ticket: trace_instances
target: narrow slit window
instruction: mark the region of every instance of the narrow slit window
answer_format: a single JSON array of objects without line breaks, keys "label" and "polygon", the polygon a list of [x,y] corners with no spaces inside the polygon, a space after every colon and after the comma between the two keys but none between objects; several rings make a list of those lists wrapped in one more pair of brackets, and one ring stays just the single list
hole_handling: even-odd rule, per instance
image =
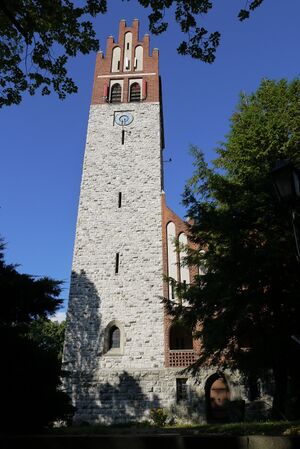
[{"label": "narrow slit window", "polygon": [[115,273],[118,274],[119,272],[119,253],[116,253],[115,268]]},{"label": "narrow slit window", "polygon": [[125,130],[122,130],[122,137],[121,142],[122,140],[122,145],[124,145],[125,137]]},{"label": "narrow slit window", "polygon": [[122,204],[122,192],[119,192],[118,199],[118,208],[121,208]]},{"label": "narrow slit window", "polygon": [[175,299],[175,296],[174,285],[172,282],[171,287],[171,299]]}]

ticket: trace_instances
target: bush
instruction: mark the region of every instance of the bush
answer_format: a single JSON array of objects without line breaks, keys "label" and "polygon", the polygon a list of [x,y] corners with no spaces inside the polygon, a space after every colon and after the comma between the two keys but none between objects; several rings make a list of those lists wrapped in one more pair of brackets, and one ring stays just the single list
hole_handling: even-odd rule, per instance
[{"label": "bush", "polygon": [[152,420],[154,425],[158,427],[164,427],[166,424],[167,417],[168,417],[166,412],[161,408],[152,408],[150,411],[150,419]]}]

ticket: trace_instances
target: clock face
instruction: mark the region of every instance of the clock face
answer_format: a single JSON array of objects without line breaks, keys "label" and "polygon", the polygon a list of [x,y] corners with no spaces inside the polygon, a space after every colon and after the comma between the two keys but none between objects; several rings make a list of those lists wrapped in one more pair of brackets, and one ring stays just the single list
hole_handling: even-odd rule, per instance
[{"label": "clock face", "polygon": [[116,114],[115,115],[115,123],[121,126],[126,126],[133,122],[133,115],[129,112],[121,112]]}]

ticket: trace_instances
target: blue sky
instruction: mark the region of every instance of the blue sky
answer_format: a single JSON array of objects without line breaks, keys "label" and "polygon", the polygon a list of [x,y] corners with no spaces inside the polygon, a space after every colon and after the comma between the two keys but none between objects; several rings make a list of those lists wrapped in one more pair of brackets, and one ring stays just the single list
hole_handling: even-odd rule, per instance
[{"label": "blue sky", "polygon": [[[18,263],[20,271],[40,276],[45,275],[65,281],[62,297],[67,299],[72,258],[82,165],[95,59],[95,54],[79,56],[69,64],[70,73],[79,88],[79,94],[69,96],[63,103],[56,96],[42,97],[38,94],[33,97],[25,96],[21,105],[0,109],[1,150],[0,155],[1,176],[0,181],[0,233],[7,243],[6,262]],[[208,15],[203,17],[203,25],[212,31],[218,30],[223,34],[215,63],[211,65],[177,55],[176,48],[182,37],[170,11],[166,17],[170,22],[168,31],[161,36],[150,36],[151,48],[157,47],[160,51],[160,70],[163,86],[163,100],[166,148],[164,159],[172,158],[172,163],[165,163],[165,188],[168,205],[183,217],[185,212],[180,203],[185,182],[192,175],[192,161],[188,151],[190,144],[198,145],[205,153],[208,161],[213,159],[219,142],[223,141],[229,129],[229,119],[236,106],[240,91],[248,93],[256,90],[262,78],[280,79],[300,77],[300,2],[296,0],[265,0],[248,21],[241,23],[236,19],[239,9],[244,6],[244,1],[226,0],[217,4]],[[119,20],[124,18],[129,26],[134,18],[140,18],[140,38],[148,31],[147,11],[135,1],[108,0],[108,13],[97,18],[94,22],[102,50],[105,50],[107,36],[112,35],[117,39]]]}]

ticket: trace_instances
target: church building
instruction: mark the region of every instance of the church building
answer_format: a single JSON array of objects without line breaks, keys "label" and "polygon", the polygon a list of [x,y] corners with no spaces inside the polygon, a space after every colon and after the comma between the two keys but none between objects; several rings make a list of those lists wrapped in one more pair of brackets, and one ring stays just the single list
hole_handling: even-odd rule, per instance
[{"label": "church building", "polygon": [[199,341],[193,340],[191,331],[173,323],[164,306],[163,298],[177,301],[172,287],[164,280],[164,276],[169,276],[181,282],[190,283],[196,270],[181,265],[182,253],[176,251],[174,240],[187,245],[187,225],[166,205],[163,182],[163,159],[164,137],[161,83],[159,73],[159,53],[157,48],[150,51],[149,34],[139,40],[139,22],[135,19],[129,28],[123,19],[120,23],[118,40],[108,37],[106,52],[99,52],[97,56],[87,134],[74,250],[63,364],[69,374],[64,384],[76,408],[75,421],[82,422],[118,423],[147,420],[151,409],[161,407],[180,420],[205,422],[208,411],[222,417],[222,403],[243,399],[244,389],[237,374],[221,374],[213,370],[200,370],[195,377],[184,369],[195,361],[201,349]]}]

